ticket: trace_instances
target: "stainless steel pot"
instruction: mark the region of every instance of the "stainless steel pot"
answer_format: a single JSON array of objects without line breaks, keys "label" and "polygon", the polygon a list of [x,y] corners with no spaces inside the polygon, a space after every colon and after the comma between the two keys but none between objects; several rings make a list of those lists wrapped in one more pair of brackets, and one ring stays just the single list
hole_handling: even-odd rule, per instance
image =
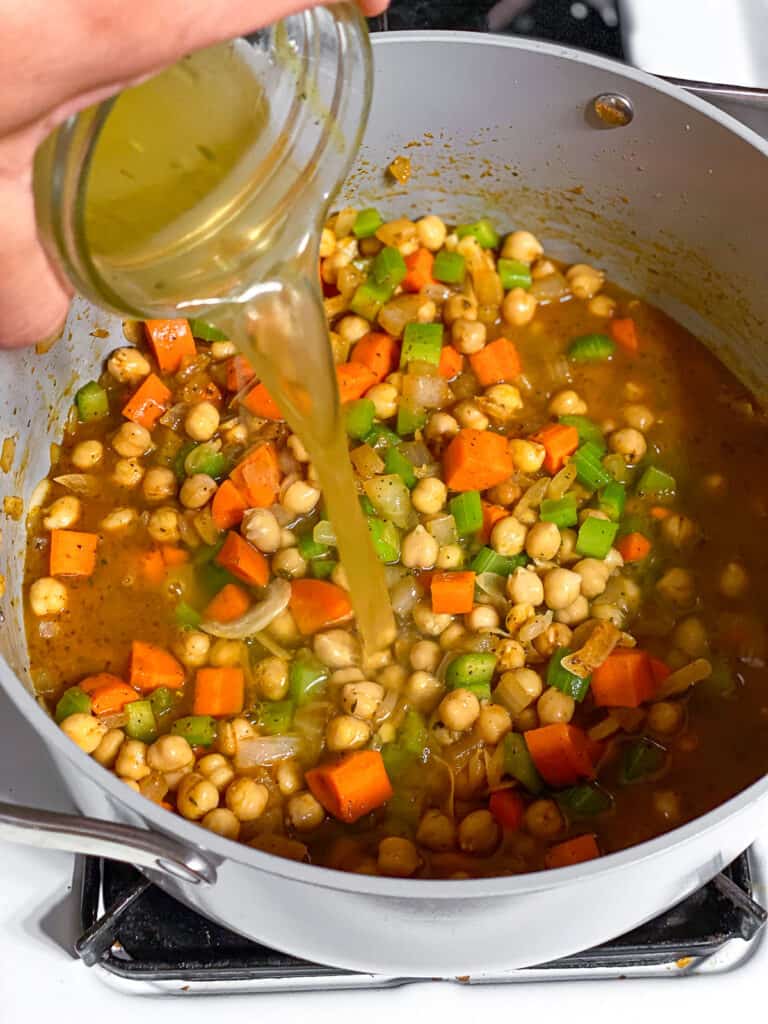
[{"label": "stainless steel pot", "polygon": [[[385,35],[375,42],[375,98],[365,144],[344,199],[359,206],[378,202],[390,212],[424,210],[467,220],[489,212],[499,224],[528,226],[544,239],[549,252],[595,259],[618,281],[656,302],[700,335],[759,394],[768,392],[768,280],[763,253],[767,229],[768,146],[760,137],[706,103],[652,77],[583,53],[505,38],[456,33]],[[0,641],[0,682],[49,749],[82,813],[102,821],[52,820],[0,807],[0,838],[99,852],[133,861],[173,895],[230,928],[312,960],[360,970],[414,976],[457,974],[530,965],[591,946],[647,919],[703,884],[755,838],[768,812],[768,778],[701,819],[638,847],[572,868],[508,878],[446,882],[363,877],[289,862],[219,838],[141,798],[75,748],[30,695],[20,599],[24,526],[7,521],[0,562],[7,584]],[[79,301],[74,304],[66,337],[45,358],[22,352],[3,356],[0,433],[17,437],[16,474],[6,493],[29,495],[48,469],[48,443],[59,437],[74,382],[92,376],[107,350],[121,343],[120,323]],[[390,187],[383,171],[399,152],[410,156],[414,170],[408,189]],[[594,100],[599,95],[619,116],[607,122],[597,116]]]}]

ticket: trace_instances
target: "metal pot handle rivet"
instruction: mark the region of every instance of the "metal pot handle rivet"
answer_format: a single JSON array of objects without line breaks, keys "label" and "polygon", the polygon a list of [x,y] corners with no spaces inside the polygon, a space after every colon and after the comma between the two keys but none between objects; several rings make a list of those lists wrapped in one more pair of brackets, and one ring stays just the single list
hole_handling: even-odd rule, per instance
[{"label": "metal pot handle rivet", "polygon": [[600,123],[600,127],[609,128],[625,127],[631,123],[634,117],[634,108],[631,100],[624,95],[617,93],[601,93],[592,100],[592,108]]}]

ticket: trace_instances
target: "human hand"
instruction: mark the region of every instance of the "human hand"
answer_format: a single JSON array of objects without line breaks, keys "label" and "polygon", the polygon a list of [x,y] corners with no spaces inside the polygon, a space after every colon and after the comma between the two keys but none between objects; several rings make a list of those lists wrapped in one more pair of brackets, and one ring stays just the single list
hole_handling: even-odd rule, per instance
[{"label": "human hand", "polygon": [[[0,94],[0,207],[2,223],[0,250],[0,347],[18,347],[49,339],[61,332],[72,291],[54,272],[37,237],[32,189],[32,164],[36,148],[59,123],[78,111],[171,64],[190,52],[252,31],[299,10],[318,5],[319,0],[167,0],[133,0],[129,5],[122,0],[0,0],[0,66],[10,70]],[[390,0],[356,0],[364,15],[373,16],[385,10]]]}]

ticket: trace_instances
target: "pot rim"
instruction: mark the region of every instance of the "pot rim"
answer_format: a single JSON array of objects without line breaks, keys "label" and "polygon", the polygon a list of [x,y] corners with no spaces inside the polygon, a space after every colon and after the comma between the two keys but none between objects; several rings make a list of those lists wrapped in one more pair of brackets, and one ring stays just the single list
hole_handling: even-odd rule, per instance
[{"label": "pot rim", "polygon": [[[414,899],[469,899],[492,896],[508,896],[553,889],[621,870],[627,866],[650,860],[660,853],[681,847],[722,825],[728,819],[746,810],[756,799],[768,793],[768,774],[716,808],[663,835],[614,853],[570,867],[516,875],[460,880],[400,879],[360,875],[288,860],[223,838],[177,815],[169,818],[168,812],[136,793],[78,749],[57,726],[1,657],[0,680],[14,704],[50,747],[107,792],[111,798],[126,805],[144,823],[222,861],[230,860],[287,880],[355,894]],[[439,47],[448,41],[521,51],[580,64],[654,90],[714,121],[768,157],[768,141],[728,114],[693,95],[650,74],[613,60],[564,46],[488,33],[449,31],[399,31],[372,35],[374,52],[381,47],[415,44]],[[723,865],[713,864],[713,873]]]}]

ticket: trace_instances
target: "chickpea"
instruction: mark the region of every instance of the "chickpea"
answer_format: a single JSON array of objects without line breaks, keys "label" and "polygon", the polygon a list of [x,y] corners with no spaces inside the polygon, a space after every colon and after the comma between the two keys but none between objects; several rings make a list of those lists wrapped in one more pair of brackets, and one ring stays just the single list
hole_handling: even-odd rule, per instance
[{"label": "chickpea", "polygon": [[483,410],[491,419],[500,424],[507,424],[515,418],[517,413],[523,406],[523,401],[519,389],[511,384],[499,383],[486,388],[480,403]]},{"label": "chickpea", "polygon": [[650,706],[647,718],[647,725],[651,731],[664,735],[671,735],[679,731],[682,726],[684,718],[684,708],[680,703],[668,701],[660,701]]},{"label": "chickpea", "polygon": [[539,724],[537,711],[535,705],[530,705],[513,718],[513,729],[518,732],[525,732],[531,729],[537,728]]},{"label": "chickpea", "polygon": [[548,687],[539,698],[537,704],[537,712],[540,724],[544,725],[570,722],[575,712],[575,701],[570,695],[563,693],[554,687]]},{"label": "chickpea", "polygon": [[680,806],[680,798],[678,794],[671,790],[659,790],[653,794],[653,804],[655,812],[668,824],[673,824],[679,820],[681,811]]},{"label": "chickpea", "polygon": [[119,459],[115,464],[111,476],[111,480],[116,486],[128,489],[132,489],[138,486],[144,475],[144,468],[141,464],[138,459],[132,458],[130,459]]},{"label": "chickpea", "polygon": [[187,740],[183,736],[163,735],[148,747],[146,754],[146,762],[152,770],[163,773],[177,771],[194,762],[194,754]]},{"label": "chickpea", "polygon": [[522,473],[531,474],[538,472],[542,467],[546,453],[544,446],[538,443],[523,439],[512,439],[509,444],[510,453],[516,470]]},{"label": "chickpea", "polygon": [[411,666],[414,670],[432,673],[436,670],[442,657],[442,653],[439,646],[436,642],[429,640],[419,640],[412,647],[409,653],[409,659]]},{"label": "chickpea", "polygon": [[124,347],[116,350],[111,354],[107,363],[107,369],[111,376],[121,383],[135,383],[147,376],[151,371],[150,363],[141,352],[131,347]]},{"label": "chickpea", "polygon": [[652,411],[645,405],[636,403],[632,403],[625,406],[622,411],[623,417],[628,426],[642,432],[649,430],[655,424],[655,417]]},{"label": "chickpea", "polygon": [[698,525],[691,519],[683,514],[673,513],[661,521],[661,532],[665,541],[676,548],[681,549],[696,542],[700,535]]},{"label": "chickpea", "polygon": [[74,713],[63,719],[60,724],[62,730],[85,754],[92,754],[98,749],[107,733],[106,727],[95,717],[89,713]]},{"label": "chickpea", "polygon": [[171,507],[165,506],[158,509],[151,514],[148,521],[147,528],[150,537],[159,543],[175,544],[180,540],[180,523],[178,511]]},{"label": "chickpea", "polygon": [[266,808],[269,798],[269,791],[266,786],[249,778],[241,777],[233,780],[228,786],[225,793],[225,802],[228,809],[242,822],[249,822],[258,819],[263,813]]},{"label": "chickpea", "polygon": [[524,548],[527,532],[527,527],[511,515],[498,520],[492,528],[490,539],[491,548],[499,554],[505,556],[512,556],[521,553]]},{"label": "chickpea", "polygon": [[444,321],[446,325],[451,326],[457,319],[473,320],[477,320],[478,314],[478,308],[477,303],[468,297],[463,295],[451,295],[444,304],[442,312]]},{"label": "chickpea", "polygon": [[50,507],[47,515],[43,521],[44,527],[49,530],[69,529],[79,520],[81,513],[81,501],[73,495],[67,495],[55,500]]},{"label": "chickpea", "polygon": [[468,355],[474,354],[482,350],[486,343],[487,330],[485,324],[475,319],[462,318],[453,321],[451,328],[452,341],[455,348],[463,354]]},{"label": "chickpea", "polygon": [[118,776],[123,783],[130,789],[135,792],[139,793],[141,792],[139,784],[135,780],[124,778]]},{"label": "chickpea", "polygon": [[616,548],[611,548],[603,560],[603,564],[609,569],[612,574],[614,569],[623,567],[624,561],[622,556]]},{"label": "chickpea", "polygon": [[574,567],[573,571],[581,577],[581,594],[586,598],[591,599],[600,595],[605,591],[611,570],[604,561],[592,558],[586,558],[578,562]]},{"label": "chickpea", "polygon": [[227,788],[234,778],[234,771],[229,761],[220,752],[204,755],[197,763],[196,770],[220,792]]},{"label": "chickpea", "polygon": [[300,438],[294,434],[290,434],[286,443],[289,450],[293,456],[298,462],[305,463],[309,461],[309,456]]},{"label": "chickpea", "polygon": [[298,516],[307,514],[313,510],[320,498],[320,490],[303,481],[299,480],[291,484],[286,490],[281,499],[281,504],[288,512]]},{"label": "chickpea", "polygon": [[326,744],[329,751],[336,752],[358,749],[364,746],[370,738],[371,729],[369,725],[361,720],[350,715],[339,715],[330,720],[326,728]]},{"label": "chickpea", "polygon": [[289,609],[285,609],[285,611],[276,616],[267,628],[268,633],[279,642],[285,644],[292,644],[297,642],[300,635],[295,621]]},{"label": "chickpea", "polygon": [[461,850],[470,854],[485,855],[490,854],[497,847],[501,837],[500,829],[494,818],[488,810],[481,809],[470,812],[461,822],[458,829],[458,842]]},{"label": "chickpea", "polygon": [[275,776],[280,792],[283,796],[290,796],[298,792],[304,784],[304,774],[298,762],[289,759],[278,762],[275,772]]},{"label": "chickpea", "polygon": [[589,604],[586,597],[580,595],[572,604],[565,608],[555,612],[555,618],[558,623],[565,624],[569,626],[575,626],[586,620],[589,616],[590,611]]},{"label": "chickpea", "polygon": [[142,489],[145,499],[152,502],[165,500],[176,496],[177,485],[176,476],[170,468],[157,466],[149,469],[146,473],[143,480]]},{"label": "chickpea", "polygon": [[426,671],[416,671],[409,676],[404,690],[406,701],[417,709],[427,713],[431,712],[437,705],[444,691],[443,684],[433,675]]},{"label": "chickpea", "polygon": [[115,728],[105,732],[99,744],[93,752],[92,755],[95,760],[104,767],[110,769],[113,767],[119,751],[125,736],[123,730]]},{"label": "chickpea", "polygon": [[575,601],[580,594],[581,586],[581,577],[578,573],[562,568],[555,568],[547,572],[544,578],[544,598],[548,608],[556,611],[567,608]]},{"label": "chickpea", "polygon": [[308,568],[308,563],[294,546],[280,550],[273,555],[272,566],[272,570],[275,575],[282,576],[286,578],[300,578],[305,576]]},{"label": "chickpea", "polygon": [[203,827],[225,838],[235,841],[239,838],[240,830],[240,822],[234,813],[226,808],[217,808],[208,811],[202,819],[201,823]]},{"label": "chickpea", "polygon": [[319,255],[321,259],[325,259],[333,254],[336,248],[336,237],[333,231],[327,226],[322,229],[319,247]]},{"label": "chickpea", "polygon": [[206,474],[199,473],[187,477],[181,488],[179,498],[182,505],[189,509],[200,509],[212,498],[218,488],[216,481]]},{"label": "chickpea", "polygon": [[198,773],[192,772],[184,776],[178,787],[176,804],[180,814],[189,820],[200,820],[210,811],[217,807],[219,802],[219,794],[216,788],[211,783]]},{"label": "chickpea", "polygon": [[370,324],[365,318],[355,315],[346,315],[336,323],[335,329],[344,342],[354,343],[370,332]]},{"label": "chickpea", "polygon": [[461,428],[472,429],[483,431],[489,427],[490,422],[488,418],[474,401],[468,399],[459,402],[453,409],[453,414],[457,422]]},{"label": "chickpea", "polygon": [[97,467],[103,459],[104,447],[102,443],[96,440],[87,440],[77,444],[73,450],[71,455],[73,466],[77,469],[83,471],[89,470]]},{"label": "chickpea", "polygon": [[417,234],[420,245],[434,252],[438,251],[443,245],[445,241],[447,233],[447,229],[445,223],[438,217],[434,215],[427,215],[416,222],[416,226]]},{"label": "chickpea", "polygon": [[573,295],[580,299],[590,299],[597,294],[602,287],[605,279],[603,272],[585,264],[575,264],[568,269],[565,276]]},{"label": "chickpea", "polygon": [[345,590],[349,590],[349,584],[347,575],[343,565],[339,562],[334,568],[331,575],[331,582]]},{"label": "chickpea", "polygon": [[707,631],[701,619],[695,616],[690,616],[677,623],[672,635],[672,642],[674,646],[692,658],[703,657],[707,653],[709,646]]},{"label": "chickpea", "polygon": [[598,294],[588,301],[588,311],[594,316],[609,318],[613,316],[617,307],[616,301],[606,295]]},{"label": "chickpea", "polygon": [[512,477],[496,485],[488,491],[489,500],[493,503],[506,506],[512,505],[518,500],[522,493],[522,488]]},{"label": "chickpea", "polygon": [[498,645],[495,652],[497,656],[497,666],[500,671],[505,672],[509,670],[523,667],[525,663],[525,650],[522,644],[515,640],[509,639],[503,639]]},{"label": "chickpea", "polygon": [[550,401],[549,406],[549,411],[553,416],[574,415],[585,415],[588,410],[587,404],[575,390],[567,389],[557,393]]},{"label": "chickpea", "polygon": [[118,430],[112,440],[112,446],[118,455],[126,459],[136,459],[146,454],[152,449],[151,433],[141,425],[126,421]]},{"label": "chickpea", "polygon": [[419,602],[414,607],[412,614],[414,624],[420,632],[429,636],[439,636],[453,621],[452,616],[447,614],[433,612],[429,604],[425,602]]},{"label": "chickpea", "polygon": [[537,839],[552,839],[560,833],[564,825],[563,817],[555,801],[550,799],[540,799],[531,803],[524,812],[524,825],[528,832]]},{"label": "chickpea", "polygon": [[737,599],[744,596],[749,587],[749,577],[747,571],[741,563],[731,560],[723,569],[720,575],[718,586],[721,594],[730,599]]},{"label": "chickpea", "polygon": [[523,568],[517,568],[514,573],[507,578],[506,591],[512,602],[529,604],[535,607],[541,604],[544,599],[544,587],[540,578],[534,571]]},{"label": "chickpea", "polygon": [[363,681],[344,684],[342,691],[342,707],[346,713],[360,719],[367,720],[373,718],[384,696],[384,687],[376,682]]},{"label": "chickpea", "polygon": [[525,289],[517,287],[512,289],[505,295],[501,309],[503,320],[512,326],[521,327],[527,325],[534,318],[538,304],[535,296]]},{"label": "chickpea", "polygon": [[117,756],[114,769],[117,774],[123,778],[131,779],[137,782],[143,779],[150,774],[151,770],[146,762],[147,745],[140,741],[132,739],[126,739],[121,746]]},{"label": "chickpea", "polygon": [[555,622],[546,630],[534,639],[533,645],[538,654],[545,658],[550,657],[558,647],[564,647],[569,646],[572,636],[572,630],[563,623]]},{"label": "chickpea", "polygon": [[508,235],[505,239],[502,247],[501,258],[519,260],[529,264],[540,257],[543,253],[543,247],[538,239],[530,232],[523,230],[517,230]]},{"label": "chickpea", "polygon": [[445,412],[439,411],[432,414],[428,420],[425,429],[425,436],[427,440],[433,442],[448,441],[458,433],[459,429],[459,425],[457,421],[453,416]]},{"label": "chickpea", "polygon": [[525,551],[534,560],[552,561],[557,555],[561,545],[561,534],[556,524],[547,522],[537,522],[531,528],[526,537]]},{"label": "chickpea", "polygon": [[514,718],[518,715],[542,694],[543,682],[541,676],[530,668],[521,667],[505,671],[502,675],[492,695],[494,703],[502,705]]},{"label": "chickpea", "polygon": [[467,636],[467,632],[464,626],[458,622],[453,622],[440,634],[438,642],[442,651],[452,650],[457,649],[462,646]]},{"label": "chickpea", "polygon": [[477,696],[472,692],[463,688],[459,688],[446,695],[439,705],[438,712],[441,721],[450,729],[456,732],[464,732],[472,728],[479,715],[480,705]]},{"label": "chickpea", "polygon": [[281,538],[281,528],[275,516],[270,510],[262,508],[254,508],[246,511],[241,527],[241,532],[244,537],[257,548],[264,553],[273,553],[279,549]]},{"label": "chickpea", "polygon": [[561,565],[568,564],[579,560],[580,556],[576,549],[577,541],[577,534],[575,530],[571,529],[565,529],[561,531],[561,541],[557,559]]},{"label": "chickpea", "polygon": [[693,576],[688,570],[681,568],[671,568],[656,582],[656,588],[662,596],[675,605],[681,608],[691,605],[695,598],[695,588]]},{"label": "chickpea", "polygon": [[[406,668],[398,664],[388,664],[381,669],[378,674],[378,680],[385,689],[399,691],[403,688],[408,677],[408,672]],[[363,673],[355,669],[356,674],[352,676],[352,670],[346,670],[346,676],[342,679],[338,679],[338,683],[357,682],[365,681],[365,677]],[[340,673],[334,673],[334,677],[332,677],[335,682]]]},{"label": "chickpea", "polygon": [[303,791],[290,796],[286,808],[286,815],[289,825],[298,832],[309,832],[320,826],[325,819],[325,810],[316,798],[309,791]]},{"label": "chickpea", "polygon": [[211,343],[210,348],[210,354],[213,360],[218,362],[233,357],[236,353],[236,347],[234,343],[230,341],[216,341]]},{"label": "chickpea", "polygon": [[403,566],[411,568],[431,569],[435,564],[440,546],[437,541],[422,525],[418,526],[404,537],[401,546],[401,561]]},{"label": "chickpea", "polygon": [[206,665],[211,644],[210,636],[200,631],[184,629],[179,632],[173,643],[173,651],[186,668],[198,668]]},{"label": "chickpea", "polygon": [[209,441],[217,432],[220,422],[220,415],[215,405],[208,401],[203,401],[192,406],[187,413],[184,422],[184,428],[188,436],[193,440],[200,442]]},{"label": "chickpea", "polygon": [[512,635],[522,628],[536,614],[535,609],[531,604],[525,603],[518,603],[510,606],[505,619],[506,630]]},{"label": "chickpea", "polygon": [[365,396],[374,403],[375,413],[376,417],[381,420],[386,420],[391,418],[396,415],[398,406],[398,390],[391,384],[386,382],[382,382],[369,389]]},{"label": "chickpea", "polygon": [[418,827],[416,837],[418,843],[430,850],[437,852],[445,852],[454,848],[456,843],[456,828],[452,818],[435,808],[430,808],[423,814]]},{"label": "chickpea", "polygon": [[52,577],[44,577],[35,581],[30,587],[29,598],[31,610],[38,617],[42,617],[61,614],[66,609],[68,598],[68,593],[64,584]]},{"label": "chickpea", "polygon": [[100,524],[100,528],[107,533],[115,533],[130,529],[136,526],[138,521],[138,513],[134,508],[118,507],[106,515],[102,520]]},{"label": "chickpea", "polygon": [[392,835],[381,840],[378,849],[377,867],[380,873],[392,877],[410,877],[417,871],[421,864],[421,859],[415,846],[410,840]]},{"label": "chickpea", "polygon": [[458,544],[440,546],[436,562],[436,568],[443,570],[456,569],[460,568],[463,564],[464,560],[464,551]]},{"label": "chickpea", "polygon": [[289,680],[288,666],[285,660],[276,656],[269,656],[260,660],[253,668],[253,680],[260,696],[269,700],[281,700],[285,698],[288,692]]},{"label": "chickpea", "polygon": [[645,437],[639,430],[628,427],[617,430],[610,434],[608,441],[611,451],[621,454],[630,464],[637,464],[645,455],[647,448]]},{"label": "chickpea", "polygon": [[512,728],[511,717],[507,709],[498,704],[486,704],[481,707],[476,726],[477,733],[484,742],[490,745],[496,745]]},{"label": "chickpea", "polygon": [[487,632],[498,627],[500,622],[499,614],[493,606],[478,604],[471,611],[465,615],[465,622],[468,630],[475,633]]},{"label": "chickpea", "polygon": [[209,657],[209,663],[215,667],[232,667],[241,665],[243,661],[245,653],[245,649],[243,644],[240,640],[218,639],[210,646]]}]

